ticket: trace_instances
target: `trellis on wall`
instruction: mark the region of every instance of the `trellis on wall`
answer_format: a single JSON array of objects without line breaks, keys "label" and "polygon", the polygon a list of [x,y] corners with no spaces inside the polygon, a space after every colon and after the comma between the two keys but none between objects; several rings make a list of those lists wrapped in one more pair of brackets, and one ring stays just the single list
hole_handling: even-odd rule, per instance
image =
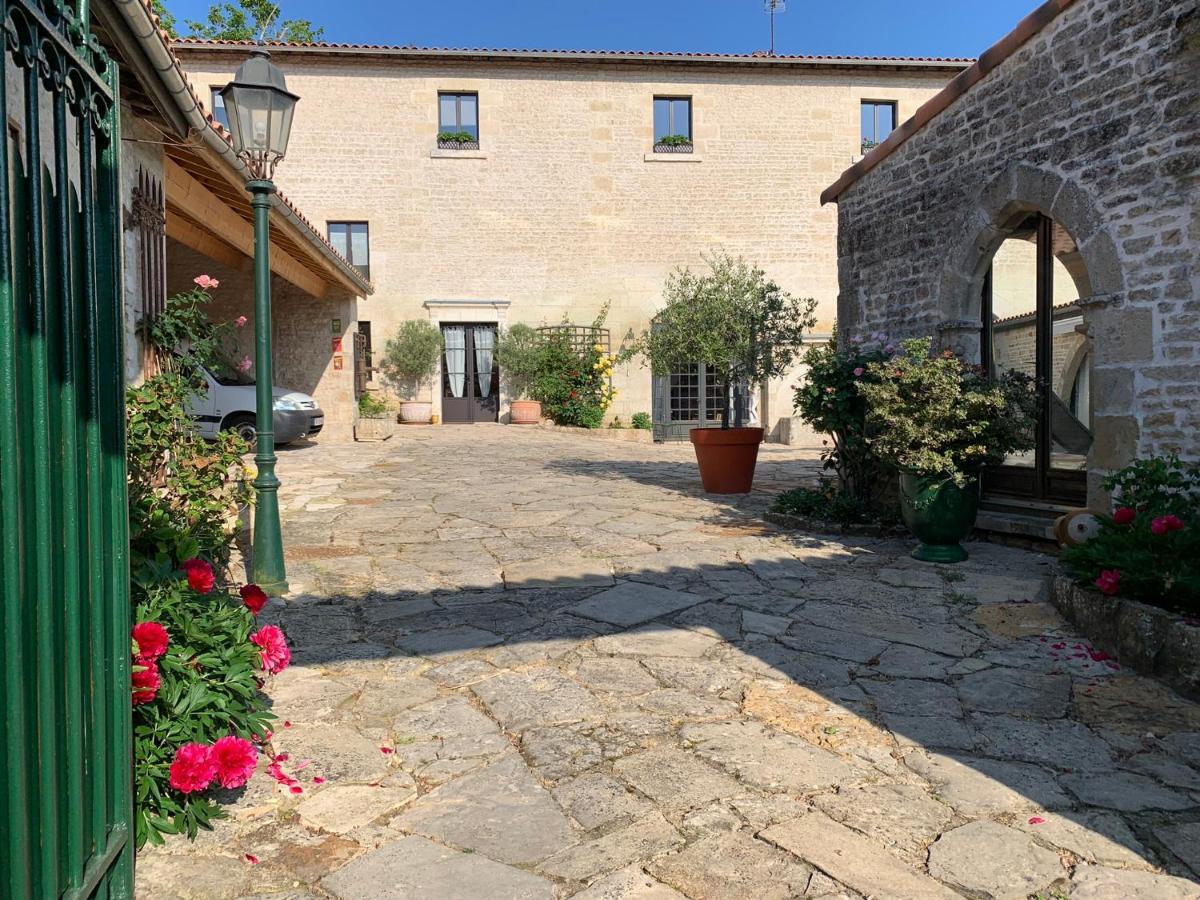
[{"label": "trellis on wall", "polygon": [[606,354],[611,352],[611,334],[609,329],[595,326],[564,323],[556,326],[542,326],[537,329],[538,333],[546,337],[553,335],[565,335],[568,339],[572,350],[577,353],[588,353],[597,342],[602,345]]}]

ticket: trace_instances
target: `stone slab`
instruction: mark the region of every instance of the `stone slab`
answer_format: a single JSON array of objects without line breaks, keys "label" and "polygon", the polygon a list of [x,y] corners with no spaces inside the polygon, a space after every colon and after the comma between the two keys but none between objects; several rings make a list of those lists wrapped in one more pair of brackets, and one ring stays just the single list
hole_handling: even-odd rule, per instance
[{"label": "stone slab", "polygon": [[812,812],[803,816],[773,825],[761,833],[762,838],[790,852],[861,894],[879,900],[961,900],[960,895],[918,870],[869,839],[836,822],[823,813]]},{"label": "stone slab", "polygon": [[1127,812],[1134,812],[1153,809],[1168,810],[1182,810],[1196,805],[1195,801],[1186,795],[1162,786],[1149,777],[1129,772],[1088,772],[1063,775],[1059,781],[1085,804]]},{"label": "stone slab", "polygon": [[1042,841],[1069,851],[1082,860],[1110,865],[1139,867],[1147,865],[1151,859],[1150,853],[1137,839],[1129,827],[1117,813],[1100,810],[1088,810],[1060,814],[1044,811],[1035,816],[1014,818],[1013,825]]},{"label": "stone slab", "polygon": [[703,656],[721,643],[717,638],[684,628],[663,625],[649,624],[626,631],[597,638],[593,645],[599,654],[641,657],[646,656],[695,658]]},{"label": "stone slab", "polygon": [[967,675],[958,682],[959,695],[965,707],[974,711],[1040,718],[1059,718],[1065,715],[1071,692],[1071,679],[1069,675],[1040,673],[997,667]]},{"label": "stone slab", "polygon": [[[406,775],[398,774],[389,778],[389,785],[330,785],[307,799],[295,809],[303,825],[325,832],[343,834],[370,823],[382,816],[397,810],[417,796],[416,784]],[[401,786],[395,786],[397,778],[401,779]]]},{"label": "stone slab", "polygon": [[1076,868],[1071,884],[1071,900],[1131,900],[1136,897],[1157,900],[1198,900],[1200,896],[1200,886],[1193,881],[1176,877],[1135,870],[1120,870],[1097,866],[1082,865]]},{"label": "stone slab", "polygon": [[702,597],[638,582],[627,581],[600,593],[572,607],[569,611],[577,615],[615,625],[627,627],[641,624],[701,603]]},{"label": "stone slab", "polygon": [[589,830],[606,825],[612,822],[645,814],[650,808],[649,804],[611,777],[602,773],[588,773],[556,786],[551,793],[567,814],[584,828]]},{"label": "stone slab", "polygon": [[331,895],[342,900],[476,900],[483,897],[493,900],[554,900],[554,883],[535,874],[510,867],[478,854],[464,853],[412,835],[366,854],[323,880],[322,885]]},{"label": "stone slab", "polygon": [[695,900],[788,900],[803,894],[810,877],[811,869],[789,854],[740,831],[714,835],[695,842],[679,853],[664,857],[650,864],[649,871],[659,879],[679,888]]},{"label": "stone slab", "polygon": [[590,692],[551,666],[539,666],[522,672],[508,671],[472,686],[472,691],[480,698],[497,721],[508,731],[519,732],[535,726],[562,724],[600,717],[604,709]]},{"label": "stone slab", "polygon": [[563,850],[541,863],[538,869],[555,877],[578,881],[586,880],[598,874],[607,873],[636,861],[650,858],[683,845],[685,841],[675,828],[658,812],[653,812],[629,825],[594,839]]},{"label": "stone slab", "polygon": [[600,587],[612,585],[614,580],[610,563],[606,560],[582,556],[559,556],[555,555],[507,564],[502,572],[506,589]]},{"label": "stone slab", "polygon": [[739,783],[686,751],[671,746],[649,750],[620,759],[614,765],[614,772],[638,790],[665,808],[689,808],[716,799],[734,796],[744,791]]},{"label": "stone slab", "polygon": [[946,832],[930,849],[928,867],[931,875],[974,896],[984,896],[998,900],[1023,900],[1048,888],[1058,879],[1065,879],[1066,872],[1057,853],[1040,846],[1024,833],[993,822],[977,821]]},{"label": "stone slab", "polygon": [[862,773],[838,756],[794,736],[752,721],[686,725],[680,732],[682,738],[697,754],[731,772],[742,782],[764,790],[802,792],[854,781]]},{"label": "stone slab", "polygon": [[672,888],[659,882],[644,872],[640,866],[634,865],[613,873],[606,877],[597,881],[581,892],[573,895],[572,900],[689,900],[685,896]]},{"label": "stone slab", "polygon": [[1072,800],[1060,786],[1051,772],[1031,764],[966,756],[955,756],[914,752],[905,757],[906,765],[933,785],[938,796],[960,813],[968,817],[987,816],[1019,810],[1063,808],[1072,804]]}]

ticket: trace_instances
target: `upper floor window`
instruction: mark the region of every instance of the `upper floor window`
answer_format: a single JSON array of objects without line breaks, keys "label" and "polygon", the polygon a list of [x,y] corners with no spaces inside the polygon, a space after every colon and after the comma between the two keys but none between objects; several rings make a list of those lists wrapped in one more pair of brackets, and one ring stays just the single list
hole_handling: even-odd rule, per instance
[{"label": "upper floor window", "polygon": [[692,130],[691,97],[654,97],[653,105],[654,117],[654,152],[691,152],[692,144]]},{"label": "upper floor window", "polygon": [[349,262],[359,270],[365,278],[370,278],[368,222],[336,222],[330,221],[328,225],[329,239],[334,248]]},{"label": "upper floor window", "polygon": [[885,140],[896,126],[897,108],[895,101],[861,101],[861,153],[866,153]]},{"label": "upper floor window", "polygon": [[229,121],[223,98],[220,93],[222,87],[213,87],[211,90],[211,106],[213,117],[224,127],[226,131],[229,131]]},{"label": "upper floor window", "polygon": [[440,92],[438,96],[439,108],[439,123],[438,142],[441,147],[477,148],[479,139],[478,114],[478,95],[474,93],[462,93]]}]

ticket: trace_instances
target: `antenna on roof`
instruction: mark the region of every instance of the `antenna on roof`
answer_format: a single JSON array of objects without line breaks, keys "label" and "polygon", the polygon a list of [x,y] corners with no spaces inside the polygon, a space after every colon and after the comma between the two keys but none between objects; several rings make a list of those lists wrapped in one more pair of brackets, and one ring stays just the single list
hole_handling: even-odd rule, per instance
[{"label": "antenna on roof", "polygon": [[786,0],[763,0],[764,4],[764,11],[768,13],[770,17],[770,48],[769,52],[771,56],[775,56],[775,16],[777,12],[782,13],[786,11]]}]

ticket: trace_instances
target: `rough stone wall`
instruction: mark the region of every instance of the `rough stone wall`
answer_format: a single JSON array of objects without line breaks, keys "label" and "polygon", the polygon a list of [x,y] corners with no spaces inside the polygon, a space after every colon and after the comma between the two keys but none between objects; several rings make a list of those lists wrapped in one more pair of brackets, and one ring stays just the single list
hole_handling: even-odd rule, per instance
[{"label": "rough stone wall", "polygon": [[1200,273],[1195,262],[1200,233],[1200,15],[1195,0],[1080,0],[839,197],[839,325],[849,334],[881,329],[904,335],[938,335],[943,344],[977,355],[980,289],[991,257],[1017,219],[1035,209],[1053,217],[1073,235],[1090,278],[1092,295],[1081,300],[1094,350],[1092,385],[1096,441],[1089,461],[1092,497],[1100,500],[1099,477],[1138,456],[1175,450],[1192,457],[1200,455]]},{"label": "rough stone wall", "polygon": [[[664,63],[651,66],[383,61],[356,57],[304,59],[278,54],[290,87],[301,96],[288,157],[276,172],[280,186],[314,221],[367,220],[370,224],[371,276],[378,291],[359,311],[370,322],[377,350],[401,320],[426,316],[426,300],[508,300],[507,320],[532,324],[589,323],[606,301],[614,344],[645,329],[660,303],[662,283],[673,266],[701,264],[701,253],[722,247],[756,261],[789,292],[821,301],[819,333],[832,330],[836,298],[835,210],[818,206],[819,192],[858,154],[860,99],[895,99],[905,118],[949,79],[947,72],[708,69]],[[479,153],[436,151],[438,90],[478,91],[481,147]],[[655,156],[652,151],[652,98],[657,94],[692,95],[694,154]],[[651,372],[635,362],[614,374],[619,396],[612,411],[627,423],[634,412],[651,410]],[[183,49],[184,62],[201,92],[226,81],[242,56]],[[790,415],[792,376],[771,386],[771,426]]]},{"label": "rough stone wall", "polygon": [[[353,359],[352,334],[356,329],[355,316],[356,297],[332,292],[324,298],[314,298],[277,276],[272,276],[272,335],[275,385],[312,394],[325,413],[325,426],[316,441],[351,441],[358,408],[353,395]],[[214,321],[229,322],[245,315],[247,324],[234,332],[233,352],[238,360],[244,355],[255,361],[254,334],[255,320],[253,274],[249,259],[244,270],[235,270],[170,239],[167,250],[168,296],[191,289],[194,276],[208,274],[222,282],[212,293],[210,316]],[[332,337],[342,336],[344,368],[339,371],[333,368]],[[341,332],[336,336],[331,328],[333,319],[340,319]]]},{"label": "rough stone wall", "polygon": [[[128,228],[123,221],[122,244],[123,263],[124,335],[125,380],[132,384],[139,383],[143,376],[144,360],[141,342],[137,335],[137,326],[142,316],[145,289],[140,264],[142,248],[138,228]],[[161,141],[161,134],[130,114],[123,115],[121,121],[123,136],[121,147],[122,208],[123,218],[127,215],[133,200],[133,192],[138,183],[139,170],[143,169],[161,185],[164,181],[164,156]]]}]

